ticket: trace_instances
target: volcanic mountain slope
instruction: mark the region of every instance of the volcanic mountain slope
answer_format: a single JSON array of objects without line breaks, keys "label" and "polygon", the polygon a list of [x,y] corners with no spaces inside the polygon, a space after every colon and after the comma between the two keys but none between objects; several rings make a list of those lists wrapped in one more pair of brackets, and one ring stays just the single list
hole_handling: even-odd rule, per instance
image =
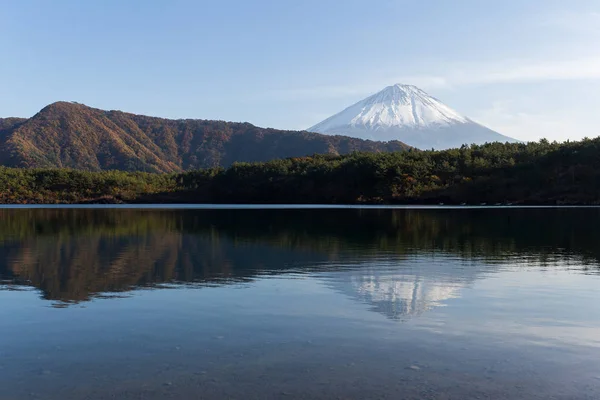
[{"label": "volcanic mountain slope", "polygon": [[237,161],[251,162],[324,153],[343,154],[355,151],[377,152],[406,150],[410,147],[398,141],[383,143],[347,137],[322,135],[316,133],[259,128],[248,123],[237,123],[203,120],[173,120],[143,116],[117,111],[106,111],[75,103],[57,102],[46,107],[30,119],[9,118],[0,120],[0,164],[15,167],[61,167],[90,170],[116,169],[133,171],[170,172],[217,166],[228,166]]},{"label": "volcanic mountain slope", "polygon": [[421,149],[443,149],[459,147],[464,144],[483,144],[487,142],[516,142],[516,140],[500,134],[465,117],[415,86],[395,84],[349,107],[337,114],[308,129],[308,131],[335,135],[346,135],[358,138],[383,141],[398,140]]}]

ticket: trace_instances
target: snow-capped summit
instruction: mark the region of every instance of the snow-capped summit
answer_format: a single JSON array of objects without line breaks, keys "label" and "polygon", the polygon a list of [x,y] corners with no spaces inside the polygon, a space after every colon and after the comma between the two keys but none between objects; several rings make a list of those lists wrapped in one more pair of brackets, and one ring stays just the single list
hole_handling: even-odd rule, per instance
[{"label": "snow-capped summit", "polygon": [[310,129],[326,131],[332,128],[346,125],[369,128],[373,130],[380,130],[395,126],[420,127],[428,127],[436,125],[446,125],[454,123],[465,123],[469,120],[415,86],[409,85],[396,84],[388,87],[322,122]]},{"label": "snow-capped summit", "polygon": [[411,85],[395,84],[349,107],[337,114],[308,129],[308,131],[327,134],[342,135],[381,141],[398,140],[421,149],[441,149],[459,147],[463,144],[494,142],[515,142],[516,140],[502,135],[467,118],[417,87]]}]

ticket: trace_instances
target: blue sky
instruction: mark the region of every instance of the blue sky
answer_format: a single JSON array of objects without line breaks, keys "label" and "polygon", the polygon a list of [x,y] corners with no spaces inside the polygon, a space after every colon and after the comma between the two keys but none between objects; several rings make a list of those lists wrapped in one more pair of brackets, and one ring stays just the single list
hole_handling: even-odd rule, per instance
[{"label": "blue sky", "polygon": [[171,118],[201,118],[251,122],[257,125],[286,129],[304,129],[372,93],[394,83],[415,84],[462,113],[502,133],[526,141],[544,137],[561,140],[600,136],[600,0],[382,0],[375,2],[368,0],[163,0],[89,0],[0,0],[0,116],[31,116],[49,103],[59,100],[76,101],[97,107]]}]

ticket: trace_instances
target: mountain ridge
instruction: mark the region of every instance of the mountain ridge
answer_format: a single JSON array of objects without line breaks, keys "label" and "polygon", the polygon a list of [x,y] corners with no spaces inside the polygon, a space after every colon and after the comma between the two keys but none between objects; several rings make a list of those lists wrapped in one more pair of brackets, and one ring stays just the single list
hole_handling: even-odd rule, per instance
[{"label": "mountain ridge", "polygon": [[362,139],[377,140],[398,140],[421,149],[446,149],[463,145],[478,144],[497,141],[504,142],[516,142],[515,139],[502,135],[462,115],[414,85],[394,84],[346,108],[340,112],[307,129],[308,131],[326,134],[343,134]]},{"label": "mountain ridge", "polygon": [[289,157],[298,157],[316,154],[344,154],[356,151],[382,152],[408,150],[409,146],[397,141],[385,143],[340,136],[332,136],[302,131],[290,131],[258,127],[246,122],[231,122],[196,119],[170,119],[134,114],[116,110],[103,110],[72,102],[59,101],[46,106],[29,119],[17,118],[0,118],[0,165],[16,167],[69,168],[97,171],[109,169],[155,172],[173,172],[219,166],[226,167],[235,162],[256,162]]}]

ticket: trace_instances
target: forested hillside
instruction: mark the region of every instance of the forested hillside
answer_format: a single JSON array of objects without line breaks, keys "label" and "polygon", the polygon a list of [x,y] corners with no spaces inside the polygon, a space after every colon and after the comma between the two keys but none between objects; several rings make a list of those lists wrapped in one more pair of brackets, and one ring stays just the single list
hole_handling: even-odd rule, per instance
[{"label": "forested hillside", "polygon": [[0,120],[0,164],[5,166],[35,168],[69,168],[96,171],[114,169],[129,171],[164,172],[179,172],[192,169],[228,166],[237,161],[253,162],[315,154],[346,154],[354,151],[375,152],[399,151],[410,148],[398,141],[384,143],[339,136],[331,136],[314,133],[260,128],[247,123],[201,120],[173,120],[143,116],[116,111],[105,111],[74,103],[58,102],[47,106],[30,119],[9,118]]},{"label": "forested hillside", "polygon": [[369,204],[463,204],[508,204],[600,204],[600,138],[567,143],[550,143],[544,140],[527,144],[518,143],[506,144],[495,143],[443,151],[408,151],[388,153],[354,153],[342,156],[328,155],[289,158],[261,163],[235,163],[229,168],[212,168],[180,173],[158,174],[114,171],[90,172],[62,169],[28,169],[0,168],[0,201],[5,203],[106,202],[273,203]]},{"label": "forested hillside", "polygon": [[23,118],[0,118],[0,134],[4,131],[14,127],[20,123],[24,123],[27,119]]}]

